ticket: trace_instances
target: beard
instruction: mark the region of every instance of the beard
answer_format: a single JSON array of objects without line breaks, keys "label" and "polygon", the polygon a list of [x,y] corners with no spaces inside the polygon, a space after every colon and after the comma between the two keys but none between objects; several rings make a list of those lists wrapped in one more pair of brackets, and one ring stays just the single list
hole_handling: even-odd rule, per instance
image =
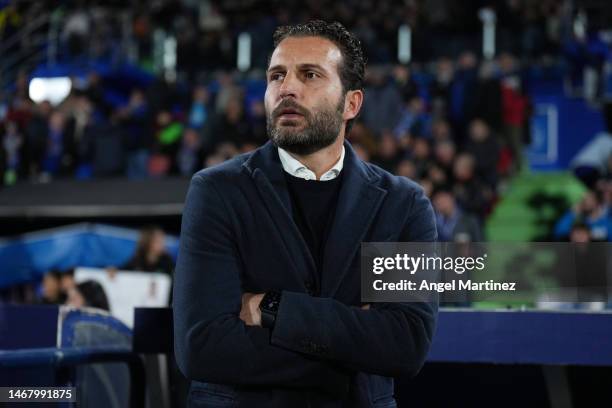
[{"label": "beard", "polygon": [[[326,106],[311,112],[289,99],[285,100],[267,116],[267,131],[270,139],[274,145],[294,154],[302,156],[314,153],[334,143],[339,135],[343,122],[342,115],[344,108],[344,98],[341,97],[336,106]],[[289,108],[294,110],[303,116],[302,120],[307,123],[302,127],[298,121],[283,119],[284,123],[281,127],[277,122],[282,110]]]}]

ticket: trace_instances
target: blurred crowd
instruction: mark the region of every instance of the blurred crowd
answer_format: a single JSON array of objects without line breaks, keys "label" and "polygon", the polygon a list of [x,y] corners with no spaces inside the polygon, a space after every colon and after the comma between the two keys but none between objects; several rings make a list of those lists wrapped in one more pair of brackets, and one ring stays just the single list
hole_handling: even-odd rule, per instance
[{"label": "blurred crowd", "polygon": [[[441,240],[484,240],[483,222],[494,206],[503,181],[523,168],[522,147],[530,142],[529,121],[531,107],[524,71],[537,61],[564,56],[576,73],[587,65],[600,68],[606,54],[577,29],[577,9],[565,0],[502,0],[458,2],[450,0],[376,1],[251,1],[247,2],[177,1],[108,1],[78,0],[63,2],[51,0],[29,4],[7,1],[0,10],[0,37],[5,39],[46,12],[62,13],[58,58],[117,60],[131,55],[141,68],[154,65],[158,41],[170,35],[176,39],[176,76],[159,71],[150,83],[121,83],[122,97],[117,97],[117,83],[97,71],[72,79],[72,93],[57,107],[46,101],[34,103],[29,96],[30,71],[19,71],[11,90],[0,95],[0,185],[9,186],[21,181],[44,182],[60,178],[84,179],[107,177],[143,178],[177,176],[188,177],[198,170],[260,146],[267,141],[263,92],[266,84],[261,72],[272,49],[272,34],[278,25],[318,18],[339,20],[361,39],[369,61],[364,106],[348,137],[361,157],[399,175],[413,179],[423,186],[435,206]],[[496,12],[497,57],[480,59],[483,7]],[[251,68],[247,73],[236,71],[237,37],[244,32],[251,33]],[[398,28],[409,24],[412,38],[411,63],[397,64]]]},{"label": "blurred crowd", "polygon": [[[61,177],[80,178],[126,176],[131,178],[162,177],[171,175],[190,176],[198,169],[219,163],[237,154],[251,150],[267,141],[263,93],[247,93],[244,81],[231,73],[221,72],[211,82],[187,84],[168,81],[160,76],[146,88],[132,88],[127,103],[115,107],[105,100],[101,77],[94,72],[79,84],[62,104],[53,107],[49,102],[33,103],[28,97],[26,75],[20,77],[3,121],[2,167],[4,184],[12,184],[18,179],[42,182]],[[423,185],[429,194],[449,193],[460,208],[480,226],[495,200],[499,181],[521,167],[521,147],[529,140],[528,123],[531,106],[522,81],[519,62],[510,54],[502,54],[496,60],[480,62],[474,53],[464,52],[457,59],[440,58],[427,71],[406,65],[374,66],[368,69],[366,80],[366,100],[359,119],[348,136],[361,157],[397,174],[411,178]],[[452,231],[456,216],[454,210],[449,212],[446,230]]]}]

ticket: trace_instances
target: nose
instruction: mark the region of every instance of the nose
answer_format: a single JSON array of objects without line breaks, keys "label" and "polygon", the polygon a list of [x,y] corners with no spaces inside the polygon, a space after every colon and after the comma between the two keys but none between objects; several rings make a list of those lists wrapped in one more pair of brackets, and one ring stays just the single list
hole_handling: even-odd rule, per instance
[{"label": "nose", "polygon": [[287,97],[292,97],[298,99],[300,92],[300,82],[296,76],[292,72],[287,72],[280,87],[279,91],[279,95],[281,99],[285,99]]}]

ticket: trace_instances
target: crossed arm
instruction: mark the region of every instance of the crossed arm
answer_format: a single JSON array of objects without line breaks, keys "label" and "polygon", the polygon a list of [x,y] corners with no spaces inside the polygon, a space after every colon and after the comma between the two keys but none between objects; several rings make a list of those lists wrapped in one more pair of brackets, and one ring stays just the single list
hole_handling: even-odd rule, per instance
[{"label": "crossed arm", "polygon": [[[239,316],[242,321],[248,326],[262,326],[261,317],[261,311],[259,306],[265,294],[266,293],[257,294],[245,292],[242,296],[242,301],[241,308]],[[369,304],[366,304],[361,307],[362,310],[369,310],[370,306]]]},{"label": "crossed arm", "polygon": [[[174,289],[175,336],[177,364],[189,379],[231,384],[319,388],[331,393],[346,392],[352,373],[359,371],[388,376],[414,374],[420,369],[431,341],[435,322],[436,304],[416,304],[386,303],[364,308],[351,307],[330,298],[316,298],[303,293],[284,291],[273,331],[262,327],[258,305],[263,294],[241,293],[240,264],[224,202],[211,181],[196,175],[192,181],[183,216],[180,253],[177,264]],[[417,227],[423,229],[422,240],[436,239],[434,224]],[[427,201],[421,198],[422,216],[429,216],[431,209]]]}]

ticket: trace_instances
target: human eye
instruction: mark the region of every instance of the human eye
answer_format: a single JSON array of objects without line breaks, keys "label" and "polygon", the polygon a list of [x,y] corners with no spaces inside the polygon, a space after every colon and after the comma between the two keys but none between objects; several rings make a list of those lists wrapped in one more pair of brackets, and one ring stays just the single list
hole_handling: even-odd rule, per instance
[{"label": "human eye", "polygon": [[284,74],[280,72],[274,72],[269,75],[269,81],[271,82],[281,80],[284,76]]},{"label": "human eye", "polygon": [[320,76],[317,72],[313,71],[307,71],[306,74],[306,78],[309,79],[315,79],[320,77]]}]

